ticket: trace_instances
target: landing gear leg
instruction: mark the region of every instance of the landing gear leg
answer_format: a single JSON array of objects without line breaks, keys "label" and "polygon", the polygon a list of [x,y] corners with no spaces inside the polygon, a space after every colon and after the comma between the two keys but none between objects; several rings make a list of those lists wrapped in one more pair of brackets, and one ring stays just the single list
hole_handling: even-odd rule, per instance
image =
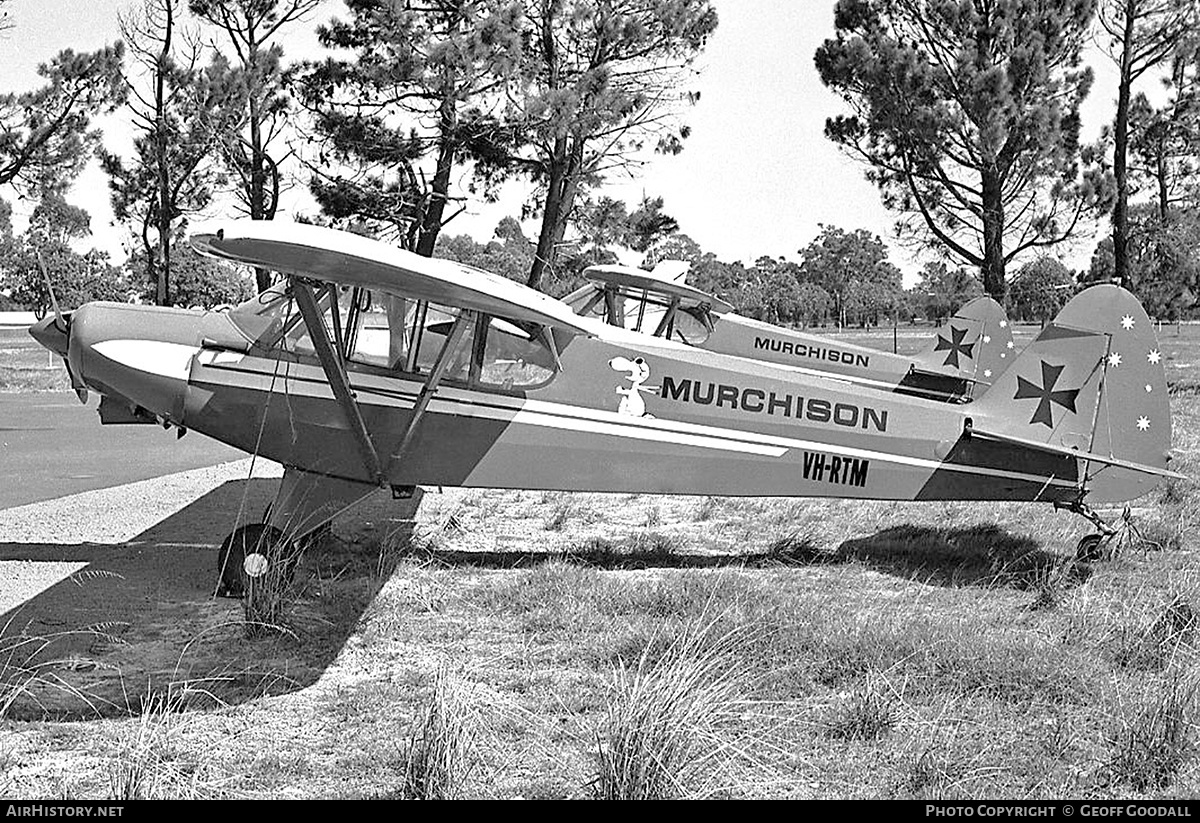
[{"label": "landing gear leg", "polygon": [[1091,562],[1103,559],[1108,545],[1116,534],[1117,530],[1104,521],[1089,505],[1081,500],[1077,500],[1066,503],[1055,502],[1055,508],[1070,511],[1087,519],[1095,525],[1099,532],[1086,535],[1077,544],[1076,559],[1080,561]]}]

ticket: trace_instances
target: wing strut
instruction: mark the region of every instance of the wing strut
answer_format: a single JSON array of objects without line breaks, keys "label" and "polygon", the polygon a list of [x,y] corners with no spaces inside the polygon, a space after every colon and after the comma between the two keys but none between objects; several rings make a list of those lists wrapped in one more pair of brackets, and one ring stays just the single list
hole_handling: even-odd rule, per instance
[{"label": "wing strut", "polygon": [[477,312],[463,309],[457,317],[431,369],[428,379],[423,386],[414,406],[413,413],[407,424],[399,445],[392,454],[384,468],[385,472],[407,452],[419,424],[451,360],[467,330],[476,323]]},{"label": "wing strut", "polygon": [[[307,327],[316,352],[335,396],[355,437],[363,460],[373,482],[383,486],[384,474],[378,454],[370,437],[352,391],[342,362],[332,345],[310,286],[299,279],[293,279],[293,290],[299,308]],[[337,317],[337,304],[331,301],[331,312]]]}]

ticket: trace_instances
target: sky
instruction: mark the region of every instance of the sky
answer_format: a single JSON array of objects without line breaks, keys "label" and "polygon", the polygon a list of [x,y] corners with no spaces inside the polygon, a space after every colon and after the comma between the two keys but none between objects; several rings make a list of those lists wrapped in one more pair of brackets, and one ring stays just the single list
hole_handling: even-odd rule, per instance
[{"label": "sky", "polygon": [[[656,156],[631,179],[614,177],[601,192],[635,205],[643,196],[664,197],[664,208],[701,247],[724,260],[750,262],[763,255],[796,259],[825,223],[851,231],[862,228],[881,236],[892,247],[892,259],[904,272],[905,284],[911,286],[924,259],[896,243],[893,229],[897,216],[883,208],[876,188],[864,179],[864,168],[844,154],[822,134],[826,118],[845,111],[843,101],[822,85],[813,63],[814,52],[833,32],[833,0],[713,0],[720,23],[698,64],[701,71],[692,84],[702,95],[684,114],[692,132],[679,156]],[[12,0],[8,7],[15,28],[0,35],[0,90],[20,91],[37,85],[36,67],[62,49],[91,50],[119,38],[117,12],[130,6],[129,0]],[[122,258],[129,231],[113,224],[104,175],[93,163],[67,199],[91,211],[94,244]],[[499,204],[473,204],[443,230],[451,234],[469,233],[483,242],[503,216],[517,213],[529,189],[524,183],[506,184]],[[1107,58],[1092,49],[1088,61],[1096,71],[1096,80],[1083,111],[1084,139],[1093,139],[1112,113],[1116,77]],[[319,50],[310,24],[299,24],[283,42],[287,58],[314,56]],[[1097,239],[1094,231],[1058,252],[1069,266],[1084,268]],[[103,120],[108,147],[122,152],[129,144],[128,129],[119,117]],[[298,193],[280,209],[313,212],[313,205]],[[339,14],[345,8],[336,0],[327,0],[319,15]],[[537,226],[529,224],[525,230],[533,237]],[[20,229],[21,204],[15,204]]]}]

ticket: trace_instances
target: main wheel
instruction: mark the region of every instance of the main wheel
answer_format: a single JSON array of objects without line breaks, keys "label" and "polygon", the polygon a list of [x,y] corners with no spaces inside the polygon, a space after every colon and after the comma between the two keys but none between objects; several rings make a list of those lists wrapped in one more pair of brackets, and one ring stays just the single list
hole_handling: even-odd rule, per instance
[{"label": "main wheel", "polygon": [[236,528],[223,542],[219,550],[217,560],[218,579],[217,596],[239,598],[243,596],[251,578],[260,577],[268,571],[273,558],[278,562],[283,562],[289,576],[294,570],[294,558],[289,557],[285,547],[281,547],[282,533],[279,529],[263,523],[255,523]]},{"label": "main wheel", "polygon": [[1103,555],[1102,545],[1104,541],[1104,535],[1094,533],[1083,536],[1077,545],[1076,555],[1076,559],[1080,561],[1089,562],[1101,560]]}]

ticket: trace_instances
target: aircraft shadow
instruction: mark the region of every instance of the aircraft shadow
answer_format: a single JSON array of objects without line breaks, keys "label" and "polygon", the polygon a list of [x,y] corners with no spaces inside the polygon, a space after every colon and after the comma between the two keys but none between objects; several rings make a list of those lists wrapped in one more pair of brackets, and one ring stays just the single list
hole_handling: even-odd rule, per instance
[{"label": "aircraft shadow", "polygon": [[398,554],[400,558],[450,567],[466,567],[492,569],[514,569],[531,567],[551,561],[560,561],[605,570],[637,570],[655,568],[677,568],[764,567],[797,562],[788,546],[787,550],[728,554],[701,553],[680,551],[652,540],[642,546],[594,541],[574,549],[562,551],[522,551],[518,550],[486,551],[432,549],[421,545],[410,546]]},{"label": "aircraft shadow", "polygon": [[607,570],[659,568],[693,568],[834,565],[856,562],[883,573],[944,587],[995,587],[1039,591],[1053,585],[1076,586],[1089,579],[1091,568],[1044,549],[1038,541],[991,525],[957,528],[899,525],[862,538],[850,539],[833,548],[824,547],[801,534],[778,540],[765,551],[715,554],[680,551],[667,541],[654,540],[609,542],[595,541],[569,551],[462,551],[413,546],[403,553],[412,559],[453,567],[504,569],[531,567],[554,559]]},{"label": "aircraft shadow", "polygon": [[808,562],[828,564],[856,562],[880,572],[943,587],[1007,588],[1022,591],[1043,591],[1056,586],[1069,588],[1083,584],[1093,574],[1090,566],[1044,549],[1039,541],[1025,535],[1017,535],[991,524],[960,528],[933,527],[905,524],[888,528],[866,537],[847,540],[831,550],[812,553]]},{"label": "aircraft shadow", "polygon": [[[257,520],[274,495],[278,479],[229,481],[125,543],[67,545],[0,542],[0,561],[29,561],[28,570],[57,561],[86,565],[0,616],[0,708],[8,695],[17,695],[6,716],[18,719],[87,719],[135,712],[150,695],[185,694],[187,705],[233,704],[265,694],[284,693],[311,685],[332,662],[385,578],[372,572],[376,558],[356,558],[353,547],[333,538],[306,557],[307,577],[316,574],[326,580],[349,570],[350,585],[340,588],[336,597],[313,595],[312,586],[302,584],[287,612],[287,633],[251,642],[243,637],[241,600],[214,598],[217,549],[241,507],[244,522]],[[20,575],[23,563],[6,563],[0,570],[0,586],[5,574]]]}]

